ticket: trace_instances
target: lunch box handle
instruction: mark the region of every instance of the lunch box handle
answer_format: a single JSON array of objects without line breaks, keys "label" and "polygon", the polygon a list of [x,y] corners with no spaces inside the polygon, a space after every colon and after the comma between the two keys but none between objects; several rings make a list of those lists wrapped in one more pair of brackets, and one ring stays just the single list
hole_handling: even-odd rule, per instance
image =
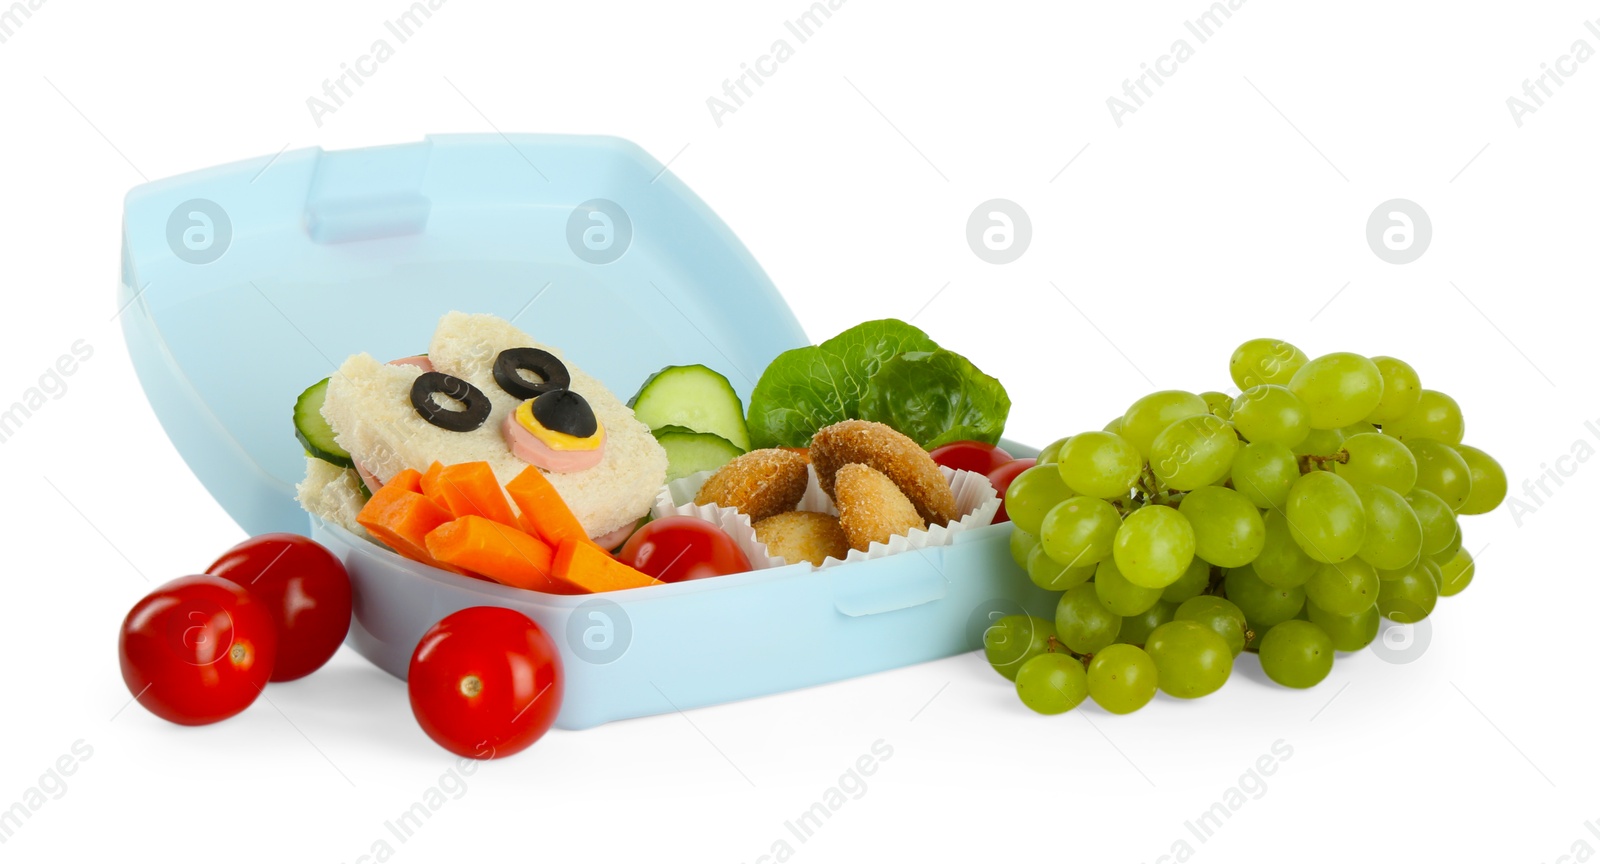
[{"label": "lunch box handle", "polygon": [[940,567],[941,559],[936,550],[910,550],[895,557],[828,568],[825,572],[830,576],[835,608],[846,616],[859,617],[909,608],[941,599],[946,596],[951,585]]}]

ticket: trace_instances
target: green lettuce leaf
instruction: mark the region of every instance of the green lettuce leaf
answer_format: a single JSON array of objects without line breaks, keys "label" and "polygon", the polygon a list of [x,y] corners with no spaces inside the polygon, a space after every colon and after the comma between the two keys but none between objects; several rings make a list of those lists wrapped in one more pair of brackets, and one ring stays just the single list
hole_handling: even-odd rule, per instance
[{"label": "green lettuce leaf", "polygon": [[996,444],[1003,432],[1011,402],[999,380],[987,375],[960,354],[941,349],[904,353],[884,363],[870,379],[860,402],[859,418],[885,423],[930,449],[958,440],[973,440]]},{"label": "green lettuce leaf", "polygon": [[903,353],[937,351],[938,345],[920,329],[895,319],[864,322],[816,346],[795,349],[779,354],[764,372],[752,392],[747,420],[753,447],[806,447],[816,430],[840,421],[859,417],[860,402],[870,380],[884,364]]}]

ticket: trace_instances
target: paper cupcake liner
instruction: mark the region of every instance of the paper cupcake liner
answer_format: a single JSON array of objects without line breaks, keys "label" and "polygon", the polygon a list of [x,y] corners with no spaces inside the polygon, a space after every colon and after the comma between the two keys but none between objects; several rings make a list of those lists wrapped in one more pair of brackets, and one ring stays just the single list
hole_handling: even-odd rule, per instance
[{"label": "paper cupcake liner", "polygon": [[[817,569],[824,569],[846,563],[876,559],[913,550],[949,545],[961,532],[991,524],[1002,502],[986,476],[974,472],[954,470],[941,466],[940,470],[950,484],[960,518],[942,526],[934,526],[891,537],[888,542],[873,542],[866,551],[852,549],[844,559],[829,557]],[[700,472],[667,484],[659,490],[651,512],[655,519],[675,515],[692,517],[715,525],[730,536],[751,561],[753,569],[759,570],[788,565],[785,558],[771,554],[756,537],[750,517],[736,509],[713,504],[695,505],[693,499],[713,472]],[[820,485],[814,469],[808,466],[808,486],[796,510],[837,515],[837,509]]]}]

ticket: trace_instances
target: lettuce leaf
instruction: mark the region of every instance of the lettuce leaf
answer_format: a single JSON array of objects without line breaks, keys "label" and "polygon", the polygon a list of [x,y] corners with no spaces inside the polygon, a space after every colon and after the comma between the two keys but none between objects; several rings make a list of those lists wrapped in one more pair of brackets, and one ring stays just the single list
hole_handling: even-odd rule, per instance
[{"label": "lettuce leaf", "polygon": [[998,380],[985,374],[963,356],[942,349],[930,352],[907,352],[887,361],[869,381],[860,403],[860,418],[885,423],[930,449],[955,441],[973,440],[996,444],[1003,432],[1010,406],[1010,398]]}]

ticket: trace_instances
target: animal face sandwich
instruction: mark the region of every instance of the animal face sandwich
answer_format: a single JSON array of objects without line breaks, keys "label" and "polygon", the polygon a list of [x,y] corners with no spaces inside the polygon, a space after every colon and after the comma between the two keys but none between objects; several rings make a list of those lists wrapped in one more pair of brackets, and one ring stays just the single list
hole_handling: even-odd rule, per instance
[{"label": "animal face sandwich", "polygon": [[451,312],[441,317],[426,354],[382,364],[366,352],[349,357],[331,378],[303,394],[296,408],[296,430],[308,453],[307,477],[297,489],[305,510],[366,537],[355,519],[367,496],[407,469],[425,473],[435,463],[486,462],[502,487],[532,465],[541,471],[589,536],[608,549],[620,542],[648,510],[666,476],[668,456],[646,425],[601,383],[567,362],[557,348],[540,344],[510,323],[496,316]]}]

